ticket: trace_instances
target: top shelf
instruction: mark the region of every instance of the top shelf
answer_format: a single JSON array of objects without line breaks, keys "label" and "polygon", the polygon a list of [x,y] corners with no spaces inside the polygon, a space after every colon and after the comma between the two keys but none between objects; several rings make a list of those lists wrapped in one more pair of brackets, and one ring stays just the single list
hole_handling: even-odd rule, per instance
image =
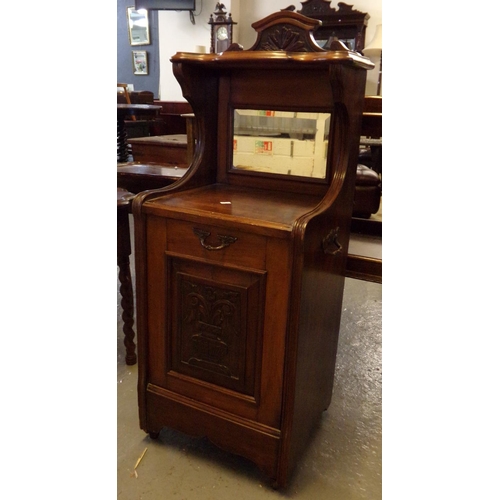
[{"label": "top shelf", "polygon": [[323,66],[333,64],[346,64],[365,69],[371,69],[375,66],[370,60],[359,53],[350,50],[343,44],[338,41],[332,41],[328,51],[319,46],[313,35],[313,31],[321,25],[321,21],[316,20],[298,13],[286,10],[274,13],[252,24],[257,34],[257,38],[251,49],[245,50],[237,44],[233,44],[224,52],[212,54],[200,54],[181,52],[171,58],[172,63],[185,63],[204,64],[209,67],[234,68],[253,67],[257,66],[261,69],[269,69],[292,66],[309,67]]},{"label": "top shelf", "polygon": [[355,52],[346,50],[310,52],[266,51],[242,51],[228,51],[216,54],[204,54],[185,52],[178,52],[171,58],[171,62],[176,63],[182,63],[201,64],[216,67],[249,67],[266,65],[275,66],[284,66],[298,64],[312,67],[316,65],[333,64],[351,64],[357,67],[369,70],[374,68],[374,64],[368,59]]}]

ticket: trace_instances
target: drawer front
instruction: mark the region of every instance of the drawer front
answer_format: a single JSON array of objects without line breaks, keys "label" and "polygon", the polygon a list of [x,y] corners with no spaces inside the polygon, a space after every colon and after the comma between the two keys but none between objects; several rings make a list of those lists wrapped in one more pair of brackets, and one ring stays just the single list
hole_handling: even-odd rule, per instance
[{"label": "drawer front", "polygon": [[265,269],[266,261],[266,246],[267,240],[264,236],[217,226],[200,223],[195,223],[168,219],[167,224],[167,250],[174,253],[201,258],[216,262],[257,269]]}]

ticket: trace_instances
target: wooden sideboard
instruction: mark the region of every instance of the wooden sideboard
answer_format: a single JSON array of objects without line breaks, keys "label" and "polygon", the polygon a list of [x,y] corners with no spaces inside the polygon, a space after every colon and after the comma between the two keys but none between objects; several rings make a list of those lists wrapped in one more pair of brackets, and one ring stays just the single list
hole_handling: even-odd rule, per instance
[{"label": "wooden sideboard", "polygon": [[187,134],[188,122],[187,118],[192,112],[192,108],[189,102],[179,101],[173,101],[155,100],[154,104],[162,107],[159,115],[159,119],[155,122],[155,126],[151,135],[159,136],[162,135]]},{"label": "wooden sideboard", "polygon": [[[138,387],[140,427],[155,438],[164,426],[197,436],[206,436],[220,447],[253,460],[278,487],[284,487],[312,433],[331,401],[362,114],[366,71],[374,66],[369,60],[340,46],[325,52],[314,43],[311,33],[319,23],[294,12],[282,11],[253,24],[258,38],[251,50],[229,50],[221,54],[177,53],[172,59],[174,74],[194,112],[198,143],[191,167],[179,181],[165,188],[139,193],[133,201],[137,290]],[[323,173],[317,177],[278,174],[237,164],[234,160],[236,111],[269,116],[315,116],[326,112],[330,123],[327,133]],[[266,141],[254,138],[266,161]]]},{"label": "wooden sideboard", "polygon": [[153,136],[129,139],[128,143],[131,145],[132,155],[135,162],[147,163],[152,162],[176,164],[186,166],[188,165],[187,134],[176,134],[170,135]]}]

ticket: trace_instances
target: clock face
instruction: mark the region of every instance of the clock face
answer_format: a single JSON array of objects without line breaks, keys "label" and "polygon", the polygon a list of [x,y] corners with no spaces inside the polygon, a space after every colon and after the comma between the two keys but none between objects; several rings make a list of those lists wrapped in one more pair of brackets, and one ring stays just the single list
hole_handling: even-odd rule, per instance
[{"label": "clock face", "polygon": [[228,35],[227,28],[225,27],[219,27],[217,30],[217,39],[223,41],[221,40],[226,40],[228,39]]}]

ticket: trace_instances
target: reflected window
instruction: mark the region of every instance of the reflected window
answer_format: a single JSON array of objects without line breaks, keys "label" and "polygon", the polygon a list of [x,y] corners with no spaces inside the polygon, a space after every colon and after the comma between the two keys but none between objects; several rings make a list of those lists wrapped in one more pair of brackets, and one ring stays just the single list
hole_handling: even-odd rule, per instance
[{"label": "reflected window", "polygon": [[277,174],[319,178],[323,180],[326,176],[326,164],[328,148],[328,140],[330,124],[330,113],[295,112],[287,111],[236,109],[234,113],[233,168],[237,170],[250,170]]}]

